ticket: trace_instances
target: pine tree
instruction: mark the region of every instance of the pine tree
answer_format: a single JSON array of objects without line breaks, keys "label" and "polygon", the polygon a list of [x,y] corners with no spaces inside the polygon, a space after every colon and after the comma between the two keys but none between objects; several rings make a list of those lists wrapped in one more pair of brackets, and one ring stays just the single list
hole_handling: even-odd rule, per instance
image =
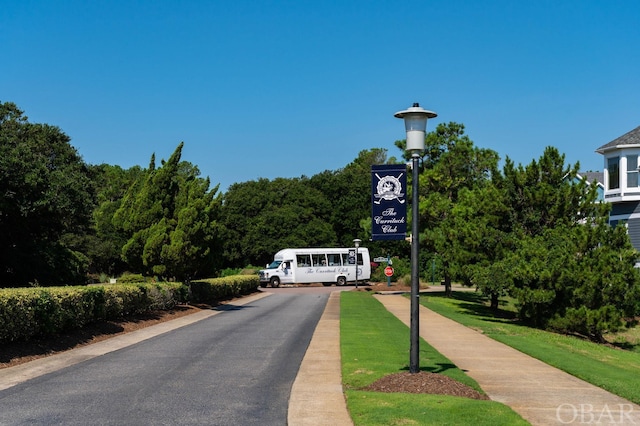
[{"label": "pine tree", "polygon": [[164,278],[174,278],[180,280],[188,280],[195,277],[211,275],[214,271],[218,241],[218,227],[217,220],[221,199],[215,195],[219,187],[209,189],[210,181],[199,177],[199,170],[189,163],[180,161],[183,143],[181,143],[167,161],[157,168],[153,157],[148,171],[138,184],[132,187],[114,217],[114,223],[131,236],[122,249],[122,257],[134,270]]}]

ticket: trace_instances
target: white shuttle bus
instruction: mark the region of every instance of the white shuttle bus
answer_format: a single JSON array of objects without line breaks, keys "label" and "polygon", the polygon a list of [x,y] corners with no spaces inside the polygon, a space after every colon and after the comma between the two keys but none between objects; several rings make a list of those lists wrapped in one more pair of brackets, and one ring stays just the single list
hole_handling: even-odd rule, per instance
[{"label": "white shuttle bus", "polygon": [[264,269],[259,271],[260,284],[263,288],[269,285],[273,287],[278,287],[282,284],[288,284],[321,283],[328,287],[333,284],[344,285],[349,282],[362,281],[369,281],[371,274],[371,268],[369,252],[367,248],[359,247],[358,249],[354,248],[290,248],[281,250],[274,255],[274,261]]}]

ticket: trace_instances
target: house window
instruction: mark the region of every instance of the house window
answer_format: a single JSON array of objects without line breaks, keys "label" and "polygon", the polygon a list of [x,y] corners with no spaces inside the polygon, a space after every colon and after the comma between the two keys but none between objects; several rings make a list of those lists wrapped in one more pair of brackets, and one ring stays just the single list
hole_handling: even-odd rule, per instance
[{"label": "house window", "polygon": [[627,187],[631,188],[632,187],[638,187],[638,155],[627,155]]},{"label": "house window", "polygon": [[608,190],[614,189],[618,189],[620,187],[619,176],[619,156],[614,158],[609,158],[607,167],[608,173]]}]

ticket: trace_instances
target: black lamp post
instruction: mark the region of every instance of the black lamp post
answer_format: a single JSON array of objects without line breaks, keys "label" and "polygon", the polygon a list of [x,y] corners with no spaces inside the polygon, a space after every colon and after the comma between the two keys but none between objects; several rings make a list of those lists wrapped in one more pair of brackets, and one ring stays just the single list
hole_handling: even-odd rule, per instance
[{"label": "black lamp post", "polygon": [[353,242],[356,250],[355,251],[355,280],[356,278],[355,285],[356,290],[358,287],[358,249],[360,245],[361,241],[361,239],[354,239]]},{"label": "black lamp post", "polygon": [[410,373],[419,373],[419,368],[419,214],[418,210],[419,202],[419,159],[425,148],[425,140],[427,119],[436,117],[437,113],[425,110],[415,102],[412,107],[394,114],[395,117],[404,119],[406,131],[406,151],[411,154],[412,162],[412,224],[411,247],[411,296],[410,329]]}]

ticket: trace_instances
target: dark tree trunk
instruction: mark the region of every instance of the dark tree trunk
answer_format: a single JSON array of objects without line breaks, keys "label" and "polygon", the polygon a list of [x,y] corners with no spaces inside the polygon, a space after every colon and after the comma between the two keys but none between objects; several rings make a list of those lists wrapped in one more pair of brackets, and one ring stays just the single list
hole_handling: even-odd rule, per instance
[{"label": "dark tree trunk", "polygon": [[490,304],[490,308],[495,311],[497,311],[499,307],[498,293],[492,293],[491,296]]},{"label": "dark tree trunk", "polygon": [[451,282],[451,277],[447,274],[446,273],[444,278],[445,284],[445,294],[447,297],[451,297],[452,293]]}]

